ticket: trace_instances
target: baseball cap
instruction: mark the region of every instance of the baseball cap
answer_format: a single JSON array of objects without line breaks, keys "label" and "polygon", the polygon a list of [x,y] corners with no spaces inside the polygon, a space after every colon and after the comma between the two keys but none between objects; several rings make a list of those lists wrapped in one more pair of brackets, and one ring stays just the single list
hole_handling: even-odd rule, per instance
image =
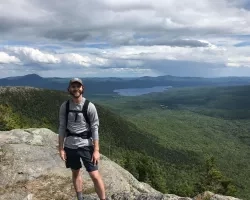
[{"label": "baseball cap", "polygon": [[75,82],[77,82],[81,84],[82,85],[83,85],[82,80],[78,78],[72,78],[69,83],[69,85],[70,85]]}]

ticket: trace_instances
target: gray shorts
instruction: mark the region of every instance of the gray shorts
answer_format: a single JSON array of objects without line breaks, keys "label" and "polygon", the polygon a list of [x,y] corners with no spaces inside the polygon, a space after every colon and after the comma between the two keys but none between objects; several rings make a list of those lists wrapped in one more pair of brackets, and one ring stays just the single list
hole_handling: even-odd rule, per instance
[{"label": "gray shorts", "polygon": [[[80,169],[82,166],[82,164],[83,163],[85,167],[86,171],[90,172],[93,171],[98,170],[98,165],[94,165],[91,161],[94,149],[94,147],[92,146],[86,146],[76,149],[72,149],[65,147],[64,148],[66,155],[66,168],[70,168],[76,170]],[[81,164],[81,159],[82,161],[82,163]]]}]

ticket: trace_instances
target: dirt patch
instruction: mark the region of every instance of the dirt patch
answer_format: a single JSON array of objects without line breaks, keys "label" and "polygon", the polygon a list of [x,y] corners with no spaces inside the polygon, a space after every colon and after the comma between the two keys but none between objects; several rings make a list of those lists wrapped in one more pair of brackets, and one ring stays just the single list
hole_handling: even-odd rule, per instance
[{"label": "dirt patch", "polygon": [[[54,176],[42,176],[31,181],[20,181],[13,185],[9,185],[3,188],[0,188],[0,195],[3,195],[7,193],[26,194],[26,196],[29,194],[33,194],[33,196],[32,200],[66,200],[71,199],[75,197],[75,193],[71,178],[67,177],[63,177],[52,175]],[[95,192],[94,188],[89,188],[85,190],[82,192],[85,194],[91,194]]]}]

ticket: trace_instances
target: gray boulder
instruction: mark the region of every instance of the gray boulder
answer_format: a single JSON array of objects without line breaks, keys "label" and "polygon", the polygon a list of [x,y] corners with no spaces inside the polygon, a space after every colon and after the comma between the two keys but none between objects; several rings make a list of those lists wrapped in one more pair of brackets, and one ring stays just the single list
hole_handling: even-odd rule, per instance
[{"label": "gray boulder", "polygon": [[[28,129],[16,129],[9,131],[0,131],[0,200],[64,200],[75,199],[75,195],[71,179],[71,171],[65,168],[65,164],[60,158],[58,152],[58,135],[46,128],[32,128]],[[103,178],[109,199],[118,200],[167,200],[192,200],[191,198],[185,197],[180,197],[173,194],[163,194],[157,191],[147,184],[138,181],[127,171],[103,155],[101,155],[99,166],[100,172]],[[86,200],[98,199],[95,193],[93,184],[87,172],[83,168],[82,172],[84,193]],[[238,200],[235,198],[222,196],[209,193],[211,200]],[[205,195],[193,199],[200,200],[205,199]]]}]

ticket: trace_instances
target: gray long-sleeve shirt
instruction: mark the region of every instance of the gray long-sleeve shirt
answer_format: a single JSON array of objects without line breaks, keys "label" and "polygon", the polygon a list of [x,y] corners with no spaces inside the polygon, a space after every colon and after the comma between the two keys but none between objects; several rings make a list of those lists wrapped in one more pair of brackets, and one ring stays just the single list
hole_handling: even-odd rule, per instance
[{"label": "gray long-sleeve shirt", "polygon": [[[92,138],[88,139],[83,139],[80,137],[73,136],[65,137],[66,136],[66,122],[65,124],[66,116],[66,102],[67,101],[63,102],[60,108],[59,115],[59,126],[58,133],[65,138],[64,143],[64,147],[66,147],[74,149],[85,146],[90,146],[94,145],[92,140],[98,140],[99,138],[98,130],[99,126],[99,120],[96,108],[94,104],[90,102],[89,103],[87,113],[89,117],[89,119],[91,123],[91,127],[89,127],[84,118],[83,113],[78,113],[78,116],[76,122],[75,119],[75,114],[77,113],[69,112],[68,117],[68,122],[67,127],[71,132],[75,133],[79,133],[91,129],[92,133]],[[83,106],[86,99],[83,97],[82,101],[79,103],[74,103],[70,98],[69,110],[76,110],[81,111]]]}]

